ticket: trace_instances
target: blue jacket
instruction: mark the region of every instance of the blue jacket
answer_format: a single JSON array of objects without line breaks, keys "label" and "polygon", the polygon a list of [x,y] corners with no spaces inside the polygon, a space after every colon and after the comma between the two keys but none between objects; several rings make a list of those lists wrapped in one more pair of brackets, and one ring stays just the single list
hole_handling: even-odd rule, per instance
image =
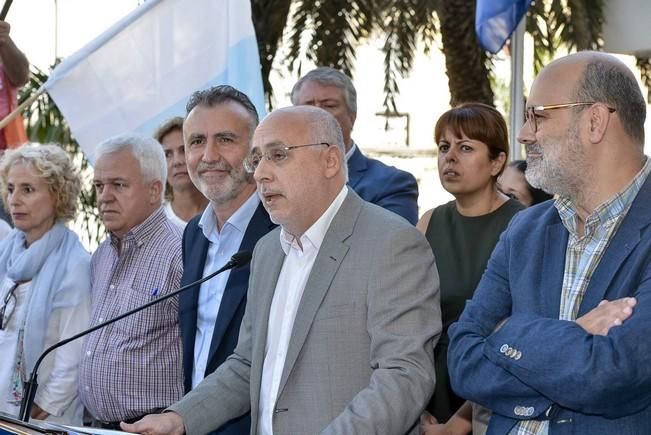
[{"label": "blue jacket", "polygon": [[394,212],[415,225],[418,219],[418,186],[416,180],[412,174],[367,157],[362,154],[358,145],[348,161],[348,168],[349,184],[362,199]]},{"label": "blue jacket", "polygon": [[[229,276],[218,313],[211,343],[205,376],[213,372],[233,351],[237,343],[240,326],[245,309],[250,267],[248,266],[232,270]],[[184,384],[186,394],[191,390],[194,358],[194,350],[197,315],[197,304],[200,286],[196,286],[180,294],[179,305],[179,323],[181,331],[183,350]],[[183,257],[184,271],[180,285],[185,285],[202,278],[209,244],[198,225],[201,214],[191,220],[186,227],[183,238]],[[259,204],[250,221],[239,249],[252,252],[257,241],[275,227],[261,203]],[[212,434],[233,435],[248,434],[250,430],[250,415],[247,414],[229,422]]]},{"label": "blue jacket", "polygon": [[[516,214],[496,247],[472,300],[468,302],[458,322],[449,328],[448,366],[453,389],[461,396],[493,410],[487,434],[506,434],[521,419],[550,419],[550,435],[565,434],[618,435],[651,434],[651,226],[651,176],[641,189],[594,272],[579,309],[578,318],[587,313],[603,299],[612,300],[630,296],[638,298],[633,313],[621,326],[612,328],[606,337],[587,334],[576,322],[559,320],[560,301],[568,234],[551,200]],[[494,333],[497,323],[506,318],[505,323]]]}]

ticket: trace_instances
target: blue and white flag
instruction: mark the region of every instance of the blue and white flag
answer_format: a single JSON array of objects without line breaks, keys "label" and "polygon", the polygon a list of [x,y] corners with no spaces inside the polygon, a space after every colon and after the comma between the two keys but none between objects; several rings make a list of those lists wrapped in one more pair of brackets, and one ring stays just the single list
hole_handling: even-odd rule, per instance
[{"label": "blue and white flag", "polygon": [[95,147],[105,139],[121,133],[134,132],[151,135],[159,124],[171,117],[185,115],[185,105],[191,92],[221,84],[229,84],[247,94],[255,105],[261,117],[265,114],[263,89],[257,43],[251,17],[250,1],[246,0],[149,0],[56,67],[44,86],[67,120],[74,135],[90,162],[94,162]]},{"label": "blue and white flag", "polygon": [[475,28],[477,36],[482,47],[486,50],[494,54],[500,51],[506,41],[514,31],[530,6],[532,0],[477,0],[475,19]]}]

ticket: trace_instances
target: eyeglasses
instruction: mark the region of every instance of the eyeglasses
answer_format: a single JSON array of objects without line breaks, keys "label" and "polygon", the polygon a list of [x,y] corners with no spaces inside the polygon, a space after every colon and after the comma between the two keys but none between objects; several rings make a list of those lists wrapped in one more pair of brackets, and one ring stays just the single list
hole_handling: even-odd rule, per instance
[{"label": "eyeglasses", "polygon": [[3,303],[0,309],[0,330],[4,330],[7,326],[12,315],[15,309],[16,301],[15,291],[19,285],[19,282],[15,282],[14,284],[3,298]]},{"label": "eyeglasses", "polygon": [[322,145],[327,147],[331,144],[324,142],[319,143],[291,146],[277,147],[271,148],[263,153],[257,152],[250,154],[244,161],[244,169],[249,173],[254,173],[263,158],[276,164],[288,159],[289,151],[299,148]]},{"label": "eyeglasses", "polygon": [[[544,111],[566,108],[581,106],[588,106],[593,105],[598,103],[596,102],[577,102],[573,103],[569,103],[549,105],[544,105],[532,106],[526,107],[525,122],[529,122],[533,127],[533,132],[536,133],[538,129],[537,122],[537,117],[541,116]],[[607,107],[609,112],[612,113],[616,111],[616,108]]]}]

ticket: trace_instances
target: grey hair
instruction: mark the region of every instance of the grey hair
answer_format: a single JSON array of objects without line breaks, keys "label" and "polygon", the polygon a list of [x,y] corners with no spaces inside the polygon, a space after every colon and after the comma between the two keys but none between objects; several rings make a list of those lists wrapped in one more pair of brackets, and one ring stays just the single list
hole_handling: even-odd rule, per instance
[{"label": "grey hair", "polygon": [[250,133],[251,138],[259,122],[259,116],[254,104],[246,94],[231,86],[227,85],[218,85],[207,89],[194,92],[190,97],[186,105],[186,117],[196,106],[212,107],[232,101],[241,105],[249,114],[251,118]]},{"label": "grey hair", "polygon": [[596,102],[601,102],[615,109],[626,133],[641,146],[644,146],[645,137],[644,126],[646,115],[646,104],[638,83],[632,73],[623,63],[613,56],[600,53],[585,53],[590,56],[581,78],[579,79],[576,94],[577,101]]},{"label": "grey hair", "polygon": [[357,113],[357,97],[356,90],[351,79],[344,73],[336,69],[329,67],[319,67],[312,70],[298,80],[292,89],[291,94],[291,100],[293,105],[298,105],[298,93],[305,82],[316,82],[325,86],[335,86],[343,91],[345,103],[349,112],[353,113]]},{"label": "grey hair", "polygon": [[0,161],[0,194],[7,210],[9,208],[8,199],[8,177],[10,169],[16,164],[21,163],[30,165],[38,177],[44,180],[55,199],[55,218],[67,221],[76,217],[81,187],[81,181],[79,173],[68,155],[63,149],[54,144],[44,145],[29,144],[16,149],[6,151]]},{"label": "grey hair", "polygon": [[[163,149],[156,139],[135,134],[124,134],[109,139],[101,143],[96,150],[96,162],[105,155],[118,152],[125,150],[129,151],[138,162],[140,167],[141,174],[146,181],[160,181],[164,186],[167,179],[167,165]],[[161,189],[161,196],[165,189]]]},{"label": "grey hair", "polygon": [[318,110],[310,111],[310,116],[313,120],[313,140],[315,143],[320,142],[326,142],[337,147],[339,149],[342,160],[342,168],[347,180],[348,178],[348,169],[346,159],[346,153],[342,130],[338,121],[327,111],[321,109],[313,108]]}]

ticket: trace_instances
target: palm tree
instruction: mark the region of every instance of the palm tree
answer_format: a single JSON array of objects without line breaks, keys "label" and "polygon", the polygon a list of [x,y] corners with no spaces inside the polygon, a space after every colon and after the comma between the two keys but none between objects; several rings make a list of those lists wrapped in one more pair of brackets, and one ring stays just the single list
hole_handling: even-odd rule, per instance
[{"label": "palm tree", "polygon": [[[285,31],[290,50],[286,60],[291,68],[296,66],[302,54],[317,64],[336,67],[350,74],[357,49],[374,31],[384,36],[385,69],[384,104],[386,111],[396,111],[395,97],[399,91],[398,78],[407,74],[411,69],[419,41],[424,42],[425,51],[431,50],[439,37],[445,57],[452,105],[471,100],[493,104],[493,93],[491,83],[492,58],[479,46],[474,30],[475,0],[251,0],[253,7],[253,19],[259,43],[266,93],[272,92],[267,77]],[[603,0],[535,0],[527,15],[527,30],[534,38],[534,66],[537,71],[562,45],[571,50],[600,49],[603,20]],[[640,59],[638,65],[647,65],[645,79],[651,82],[651,63]]]},{"label": "palm tree", "polygon": [[[77,224],[83,229],[82,239],[91,246],[97,244],[104,234],[103,228],[96,207],[95,192],[90,181],[91,171],[89,164],[77,143],[72,136],[68,124],[56,105],[47,93],[42,93],[33,103],[26,108],[23,114],[27,122],[26,128],[28,137],[31,142],[44,143],[56,143],[66,150],[80,170],[83,185],[80,195],[80,211]],[[48,75],[36,67],[32,66],[30,80],[21,90],[19,99],[21,103],[35,93],[47,81]]]}]

